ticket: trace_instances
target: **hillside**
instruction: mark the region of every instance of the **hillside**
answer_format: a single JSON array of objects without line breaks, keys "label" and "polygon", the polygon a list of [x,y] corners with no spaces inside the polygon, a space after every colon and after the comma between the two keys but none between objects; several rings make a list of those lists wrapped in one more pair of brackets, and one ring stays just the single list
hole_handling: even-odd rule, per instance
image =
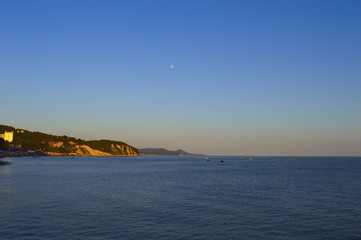
[{"label": "hillside", "polygon": [[185,150],[179,149],[175,151],[169,150],[162,148],[140,148],[139,151],[141,155],[175,155],[184,156],[188,156],[203,155],[201,154],[194,154],[183,151]]},{"label": "hillside", "polygon": [[35,149],[50,155],[66,155],[91,156],[139,156],[139,150],[123,142],[108,140],[92,140],[88,141],[66,136],[58,136],[40,132],[33,132],[22,129],[17,129],[13,127],[4,125],[0,125],[0,133],[7,131],[14,131],[14,142],[21,145],[22,148],[27,149]]}]

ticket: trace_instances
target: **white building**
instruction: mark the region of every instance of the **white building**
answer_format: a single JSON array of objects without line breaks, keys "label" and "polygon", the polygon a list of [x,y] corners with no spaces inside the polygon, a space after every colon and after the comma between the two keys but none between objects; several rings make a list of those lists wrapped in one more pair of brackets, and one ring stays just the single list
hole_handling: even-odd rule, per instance
[{"label": "white building", "polygon": [[0,138],[2,138],[6,141],[11,142],[13,142],[13,132],[8,132],[6,130],[4,134],[0,134]]}]

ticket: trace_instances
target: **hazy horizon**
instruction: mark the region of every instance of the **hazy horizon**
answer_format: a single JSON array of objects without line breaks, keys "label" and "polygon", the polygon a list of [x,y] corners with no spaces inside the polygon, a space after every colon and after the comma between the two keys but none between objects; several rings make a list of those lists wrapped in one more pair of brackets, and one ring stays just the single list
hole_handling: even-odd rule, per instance
[{"label": "hazy horizon", "polygon": [[0,1],[1,38],[0,43],[0,77],[2,104],[0,116],[0,124],[57,135],[65,135],[86,139],[109,139],[121,141],[138,148],[161,148],[213,155],[304,156],[361,156],[361,1],[141,1],[15,1]]}]

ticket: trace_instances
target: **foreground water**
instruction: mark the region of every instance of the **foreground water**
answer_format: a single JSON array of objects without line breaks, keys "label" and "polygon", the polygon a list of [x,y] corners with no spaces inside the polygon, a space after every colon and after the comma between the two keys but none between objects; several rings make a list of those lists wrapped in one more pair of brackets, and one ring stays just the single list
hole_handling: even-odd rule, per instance
[{"label": "foreground water", "polygon": [[0,166],[0,239],[183,239],[338,239],[361,239],[361,158],[323,158],[298,157],[291,159],[287,157],[253,157],[253,159],[236,157],[209,157],[209,162],[203,157],[154,157],[78,157],[74,159],[67,157],[14,158],[11,165]]}]

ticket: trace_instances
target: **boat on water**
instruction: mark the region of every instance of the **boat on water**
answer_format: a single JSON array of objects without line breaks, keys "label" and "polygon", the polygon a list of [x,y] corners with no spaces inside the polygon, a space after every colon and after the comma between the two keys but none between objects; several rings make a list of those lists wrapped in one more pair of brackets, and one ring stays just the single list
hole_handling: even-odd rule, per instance
[{"label": "boat on water", "polygon": [[6,165],[10,163],[11,162],[5,161],[0,160],[0,165]]}]

